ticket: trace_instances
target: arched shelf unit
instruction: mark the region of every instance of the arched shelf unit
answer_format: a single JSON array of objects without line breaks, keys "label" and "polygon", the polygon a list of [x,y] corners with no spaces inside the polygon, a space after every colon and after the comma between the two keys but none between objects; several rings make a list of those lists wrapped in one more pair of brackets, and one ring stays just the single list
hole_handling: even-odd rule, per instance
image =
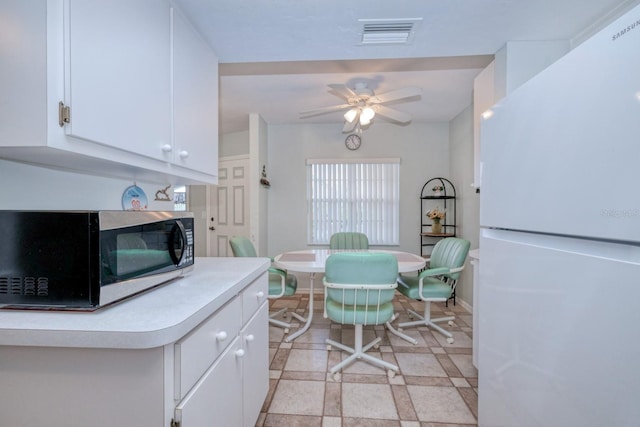
[{"label": "arched shelf unit", "polygon": [[[420,252],[422,256],[427,257],[429,256],[434,245],[442,238],[456,236],[456,192],[455,187],[448,179],[441,177],[436,177],[428,180],[423,186],[421,190],[420,197],[421,201],[420,206],[421,225],[420,232]],[[440,232],[433,230],[433,221],[427,217],[427,213],[436,208],[445,212],[445,218],[441,221],[442,227]]]}]

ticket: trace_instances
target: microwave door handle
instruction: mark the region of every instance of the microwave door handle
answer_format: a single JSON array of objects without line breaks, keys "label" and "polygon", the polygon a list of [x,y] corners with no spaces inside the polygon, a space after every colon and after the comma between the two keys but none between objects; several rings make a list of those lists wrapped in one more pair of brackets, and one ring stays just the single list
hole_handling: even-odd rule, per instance
[{"label": "microwave door handle", "polygon": [[[184,226],[181,221],[177,220],[170,234],[169,249],[169,253],[171,258],[176,266],[179,265],[185,255],[186,249],[187,235]],[[179,234],[178,240],[182,242],[179,251],[179,255],[176,251],[175,245],[176,241],[175,241],[178,232]]]}]

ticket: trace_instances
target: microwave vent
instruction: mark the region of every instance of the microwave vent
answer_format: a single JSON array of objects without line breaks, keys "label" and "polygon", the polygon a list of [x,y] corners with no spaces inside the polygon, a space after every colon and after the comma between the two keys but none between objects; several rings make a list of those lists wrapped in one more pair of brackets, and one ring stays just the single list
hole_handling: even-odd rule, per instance
[{"label": "microwave vent", "polygon": [[45,277],[32,277],[28,276],[26,277],[0,277],[0,294],[11,295],[34,296],[49,296],[49,280]]}]

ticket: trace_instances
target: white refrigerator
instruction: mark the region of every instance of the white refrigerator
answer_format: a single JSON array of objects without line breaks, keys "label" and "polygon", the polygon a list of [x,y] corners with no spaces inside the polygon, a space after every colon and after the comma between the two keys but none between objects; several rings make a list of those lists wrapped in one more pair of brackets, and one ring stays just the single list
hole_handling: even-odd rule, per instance
[{"label": "white refrigerator", "polygon": [[640,426],[640,5],[624,15],[493,106],[481,128],[482,174],[478,321],[479,426]]}]

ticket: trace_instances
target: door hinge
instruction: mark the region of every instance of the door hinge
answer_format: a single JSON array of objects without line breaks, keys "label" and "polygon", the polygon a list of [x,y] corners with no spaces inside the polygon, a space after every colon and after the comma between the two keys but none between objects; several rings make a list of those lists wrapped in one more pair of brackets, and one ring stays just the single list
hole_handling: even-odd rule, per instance
[{"label": "door hinge", "polygon": [[181,427],[181,422],[177,421],[176,422],[173,418],[171,421],[170,427]]},{"label": "door hinge", "polygon": [[70,123],[70,108],[69,106],[65,106],[63,102],[61,100],[59,103],[59,126],[63,128],[64,124]]}]

